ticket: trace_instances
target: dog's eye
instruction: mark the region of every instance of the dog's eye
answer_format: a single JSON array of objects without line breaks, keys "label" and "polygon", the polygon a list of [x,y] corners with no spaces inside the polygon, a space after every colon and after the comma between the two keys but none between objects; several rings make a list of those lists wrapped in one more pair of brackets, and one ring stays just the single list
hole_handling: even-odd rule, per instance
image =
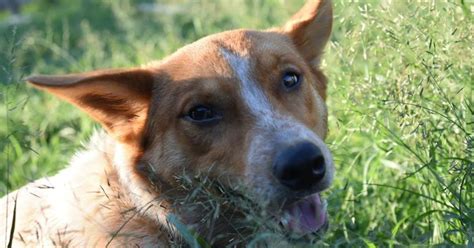
[{"label": "dog's eye", "polygon": [[221,119],[221,115],[220,115],[214,111],[209,107],[201,105],[197,105],[189,110],[186,117],[189,121],[200,124],[210,124]]},{"label": "dog's eye", "polygon": [[298,73],[291,71],[290,71],[283,74],[282,81],[283,85],[289,90],[294,88],[300,84],[301,78],[300,80],[300,76]]}]

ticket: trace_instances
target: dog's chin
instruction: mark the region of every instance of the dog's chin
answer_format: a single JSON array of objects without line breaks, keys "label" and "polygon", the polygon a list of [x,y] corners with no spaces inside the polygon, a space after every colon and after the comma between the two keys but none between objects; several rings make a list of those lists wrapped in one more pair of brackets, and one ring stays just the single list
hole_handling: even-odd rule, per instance
[{"label": "dog's chin", "polygon": [[286,205],[278,216],[283,227],[289,231],[289,233],[299,236],[305,236],[312,234],[320,233],[327,229],[328,223],[327,205],[326,201],[321,198],[319,193],[315,193]]}]

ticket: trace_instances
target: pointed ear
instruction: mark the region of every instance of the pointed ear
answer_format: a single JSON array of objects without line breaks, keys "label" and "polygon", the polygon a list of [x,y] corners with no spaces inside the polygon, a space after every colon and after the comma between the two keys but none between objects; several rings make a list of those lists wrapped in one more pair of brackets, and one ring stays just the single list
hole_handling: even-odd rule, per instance
[{"label": "pointed ear", "polygon": [[102,124],[107,131],[118,140],[125,143],[136,142],[140,142],[150,102],[154,79],[153,75],[150,71],[143,69],[119,69],[117,70],[104,70],[78,74],[72,74],[60,76],[36,75],[25,79],[36,87],[47,91],[73,104],[88,113],[89,115]]},{"label": "pointed ear", "polygon": [[290,37],[300,52],[311,65],[316,68],[319,66],[320,59],[324,48],[329,39],[332,27],[332,21],[333,17],[332,12],[332,5],[330,0],[308,0],[306,4],[284,25],[282,29],[284,33]]}]

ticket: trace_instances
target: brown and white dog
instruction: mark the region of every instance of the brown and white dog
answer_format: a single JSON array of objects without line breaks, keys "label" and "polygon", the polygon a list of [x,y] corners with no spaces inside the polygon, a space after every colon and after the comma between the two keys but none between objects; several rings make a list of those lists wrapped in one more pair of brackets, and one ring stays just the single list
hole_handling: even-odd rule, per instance
[{"label": "brown and white dog", "polygon": [[169,214],[177,215],[185,224],[201,216],[182,216],[174,207],[173,190],[182,187],[176,179],[183,171],[188,175],[196,175],[204,172],[224,184],[242,184],[257,203],[282,222],[288,233],[312,233],[321,229],[327,222],[326,209],[318,194],[329,187],[333,179],[334,169],[331,154],[323,141],[327,134],[326,79],[319,67],[321,56],[331,33],[332,21],[332,6],[329,0],[311,0],[282,27],[261,31],[239,29],[211,35],[184,47],[165,59],[136,68],[98,71],[60,76],[33,76],[26,79],[35,86],[56,95],[82,109],[101,124],[107,132],[96,134],[85,151],[78,153],[69,166],[54,176],[35,181],[1,199],[0,204],[0,215],[9,217],[0,223],[1,242],[8,242],[13,228],[12,246],[73,246],[86,247],[112,245],[117,246],[170,246],[174,230],[167,222]]}]

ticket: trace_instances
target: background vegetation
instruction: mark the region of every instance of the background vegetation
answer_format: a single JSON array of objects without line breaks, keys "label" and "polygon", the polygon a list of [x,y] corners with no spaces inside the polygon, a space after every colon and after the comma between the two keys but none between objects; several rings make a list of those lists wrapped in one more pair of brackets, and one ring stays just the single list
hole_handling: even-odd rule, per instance
[{"label": "background vegetation", "polygon": [[[335,1],[334,31],[323,64],[329,80],[330,135],[327,142],[334,154],[337,170],[335,185],[324,195],[328,199],[331,224],[327,233],[318,244],[328,246],[404,246],[409,245],[474,246],[473,145],[473,33],[473,3],[466,1],[341,1]],[[265,28],[281,24],[303,4],[303,0],[206,0],[160,1],[157,10],[145,4],[153,1],[111,0],[35,0],[23,7],[23,19],[18,25],[10,25],[12,18],[7,12],[0,12],[0,119],[0,196],[34,179],[53,174],[66,165],[75,150],[89,137],[96,125],[84,114],[63,102],[25,86],[22,77],[31,73],[54,74],[85,71],[100,68],[131,66],[162,58],[184,45],[208,34],[234,28]]]}]

